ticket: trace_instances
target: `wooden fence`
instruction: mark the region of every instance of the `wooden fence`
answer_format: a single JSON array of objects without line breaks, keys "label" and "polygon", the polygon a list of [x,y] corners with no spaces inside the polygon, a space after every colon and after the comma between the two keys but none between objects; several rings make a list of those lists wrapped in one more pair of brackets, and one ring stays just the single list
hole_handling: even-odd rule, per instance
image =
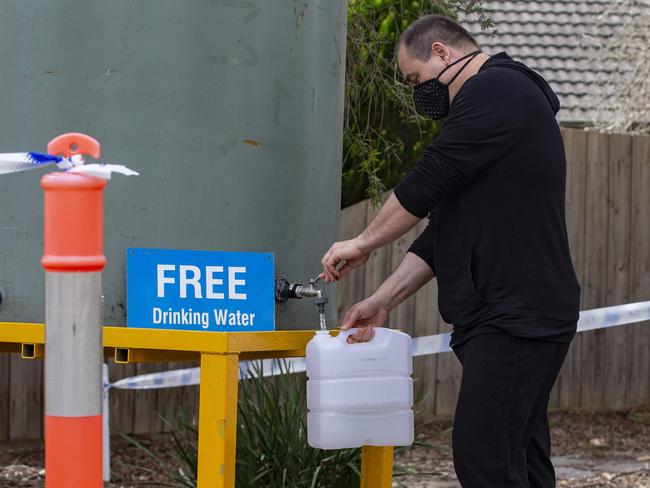
[{"label": "wooden fence", "polygon": [[[602,134],[575,130],[563,130],[567,154],[567,220],[572,254],[582,286],[582,309],[650,299],[650,137]],[[551,407],[618,408],[650,401],[650,324],[642,323],[579,334],[574,341],[552,396]],[[0,440],[38,438],[42,436],[42,361],[26,361],[6,354],[0,356]],[[164,425],[157,412],[165,417],[184,408],[190,416],[196,412],[197,387],[132,392],[116,390],[111,392],[111,419],[114,426],[125,432],[148,432],[164,430]],[[460,369],[453,352],[415,358],[416,397],[424,399],[423,416],[453,413],[460,380]],[[339,284],[339,318],[353,304],[371,294],[399,264],[409,246],[425,225],[424,220],[407,235],[374,253],[363,268],[355,271]],[[391,313],[388,325],[401,328],[415,337],[451,330],[438,315],[435,279]],[[341,221],[341,238],[353,237],[363,230],[377,212],[367,201],[343,209]],[[160,370],[191,366],[186,364],[117,366],[110,364],[111,380]]]},{"label": "wooden fence", "polygon": [[[566,216],[573,260],[582,286],[581,310],[636,301],[650,300],[650,136],[613,135],[566,129],[563,133],[567,155],[567,183]],[[551,397],[551,407],[618,408],[650,401],[650,323],[640,323],[578,334],[573,343]],[[425,398],[424,415],[453,413],[461,376],[459,364],[452,352],[415,358],[416,398]],[[340,284],[339,316],[351,305],[371,294],[398,265],[410,244],[427,224],[424,219],[416,228],[392,244],[374,252],[363,269],[356,270]],[[437,288],[435,279],[392,312],[387,325],[405,330],[414,337],[452,330],[440,317],[437,308]],[[372,220],[377,211],[366,200],[342,210],[341,238],[353,238]]]}]

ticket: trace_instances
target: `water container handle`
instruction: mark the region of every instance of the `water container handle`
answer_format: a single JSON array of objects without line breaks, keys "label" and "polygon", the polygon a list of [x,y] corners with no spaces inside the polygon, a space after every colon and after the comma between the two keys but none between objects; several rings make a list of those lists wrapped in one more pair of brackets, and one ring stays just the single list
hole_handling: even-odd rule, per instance
[{"label": "water container handle", "polygon": [[[347,342],[347,338],[351,335],[355,333],[360,329],[356,328],[352,328],[347,330],[346,330],[339,333],[337,337],[341,342],[347,345],[353,345],[357,346],[365,343],[356,343],[350,344]],[[377,336],[377,330],[375,330],[375,334],[373,338],[369,342],[374,341]],[[379,327],[375,328],[378,329],[382,329]]]}]

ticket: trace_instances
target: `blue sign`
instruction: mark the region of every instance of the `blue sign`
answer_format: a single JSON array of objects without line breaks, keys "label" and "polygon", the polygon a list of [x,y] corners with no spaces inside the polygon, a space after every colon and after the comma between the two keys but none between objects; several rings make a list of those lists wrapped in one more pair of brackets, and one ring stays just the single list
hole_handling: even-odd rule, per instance
[{"label": "blue sign", "polygon": [[241,332],[250,331],[270,331],[275,329],[274,276],[274,257],[272,253],[256,253],[129,248],[127,252],[127,323],[128,327],[167,329]]}]

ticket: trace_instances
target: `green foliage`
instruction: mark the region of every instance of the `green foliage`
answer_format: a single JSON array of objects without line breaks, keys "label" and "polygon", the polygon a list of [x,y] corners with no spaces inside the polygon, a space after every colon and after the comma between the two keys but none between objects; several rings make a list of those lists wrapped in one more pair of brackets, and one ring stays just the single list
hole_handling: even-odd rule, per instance
[{"label": "green foliage", "polygon": [[236,472],[238,488],[252,488],[265,486],[281,488],[337,488],[358,487],[359,481],[360,449],[347,449],[328,451],[310,448],[307,443],[305,392],[305,374],[288,374],[287,361],[279,361],[283,374],[264,379],[261,366],[254,367],[248,379],[240,382],[238,413],[237,463]]},{"label": "green foliage", "polygon": [[376,205],[386,190],[396,185],[406,174],[427,144],[433,140],[439,129],[438,124],[417,114],[412,100],[411,89],[402,82],[393,51],[401,32],[416,19],[427,13],[437,13],[455,18],[461,12],[478,18],[484,29],[491,25],[489,17],[482,7],[482,1],[461,0],[349,0],[348,19],[342,190],[342,208],[370,197]]}]

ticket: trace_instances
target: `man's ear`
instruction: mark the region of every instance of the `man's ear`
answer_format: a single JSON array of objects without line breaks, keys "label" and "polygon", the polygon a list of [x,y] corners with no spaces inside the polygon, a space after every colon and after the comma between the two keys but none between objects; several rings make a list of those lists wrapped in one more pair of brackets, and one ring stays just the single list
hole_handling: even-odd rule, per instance
[{"label": "man's ear", "polygon": [[445,45],[439,42],[434,42],[431,47],[431,52],[433,56],[439,57],[444,61],[448,63],[450,62],[450,56],[451,58],[450,52]]}]

